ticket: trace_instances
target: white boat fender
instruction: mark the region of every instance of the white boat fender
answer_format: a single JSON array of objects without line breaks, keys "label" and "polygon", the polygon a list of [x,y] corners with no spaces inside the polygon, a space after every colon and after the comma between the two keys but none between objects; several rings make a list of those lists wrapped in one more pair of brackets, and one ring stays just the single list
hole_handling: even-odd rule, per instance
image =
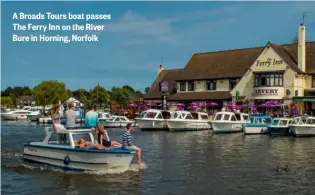
[{"label": "white boat fender", "polygon": [[64,164],[67,165],[69,164],[71,160],[70,159],[68,155],[64,158]]}]

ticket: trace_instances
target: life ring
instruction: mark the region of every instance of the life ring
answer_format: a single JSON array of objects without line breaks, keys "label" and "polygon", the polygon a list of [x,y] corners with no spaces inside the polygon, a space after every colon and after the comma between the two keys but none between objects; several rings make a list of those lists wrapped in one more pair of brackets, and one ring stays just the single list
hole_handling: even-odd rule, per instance
[{"label": "life ring", "polygon": [[63,159],[65,160],[63,160],[65,165],[68,165],[70,163],[70,159],[68,155]]}]

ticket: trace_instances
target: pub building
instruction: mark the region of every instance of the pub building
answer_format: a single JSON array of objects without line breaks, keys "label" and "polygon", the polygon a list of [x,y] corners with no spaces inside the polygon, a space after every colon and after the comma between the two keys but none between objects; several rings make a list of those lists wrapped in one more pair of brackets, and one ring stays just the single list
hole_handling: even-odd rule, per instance
[{"label": "pub building", "polygon": [[[302,23],[298,29],[298,43],[279,45],[269,42],[263,47],[248,48],[193,54],[189,61],[183,69],[176,69],[166,70],[160,65],[157,77],[144,97],[144,101],[152,101],[161,102],[162,94],[166,94],[166,98],[168,102],[175,102],[188,103],[196,101],[201,102],[206,102],[213,101],[219,104],[219,108],[229,101],[238,102],[242,101],[256,104],[260,104],[270,100],[275,100],[285,105],[289,111],[294,102],[301,113],[311,114],[315,115],[315,42],[305,42],[305,27]],[[163,83],[163,90],[161,90],[161,83]],[[167,82],[168,87],[164,87]]]}]

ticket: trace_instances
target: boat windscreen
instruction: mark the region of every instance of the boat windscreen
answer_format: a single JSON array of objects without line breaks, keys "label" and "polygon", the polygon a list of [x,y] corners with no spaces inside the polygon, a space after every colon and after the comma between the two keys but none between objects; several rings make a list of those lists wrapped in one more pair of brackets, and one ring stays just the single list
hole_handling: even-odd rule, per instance
[{"label": "boat windscreen", "polygon": [[202,120],[208,120],[208,116],[203,114],[201,115],[200,115]]},{"label": "boat windscreen", "polygon": [[280,120],[273,120],[272,125],[278,125],[279,121]]},{"label": "boat windscreen", "polygon": [[192,115],[193,119],[198,120],[198,114],[196,113],[192,113]]},{"label": "boat windscreen", "polygon": [[145,112],[141,113],[142,114],[138,117],[141,118],[145,118],[145,117],[147,113],[148,112]]},{"label": "boat windscreen", "polygon": [[216,114],[213,120],[216,121],[220,121],[223,115],[224,114]]},{"label": "boat windscreen", "polygon": [[314,125],[315,123],[315,119],[313,118],[309,118],[308,120],[307,118],[306,124],[310,124]]}]

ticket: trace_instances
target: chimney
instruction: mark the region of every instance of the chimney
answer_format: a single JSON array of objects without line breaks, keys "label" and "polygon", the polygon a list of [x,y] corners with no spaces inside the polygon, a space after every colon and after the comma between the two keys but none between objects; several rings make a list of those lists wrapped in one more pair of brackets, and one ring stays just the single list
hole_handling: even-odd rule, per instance
[{"label": "chimney", "polygon": [[161,66],[160,64],[158,71],[158,76],[164,69],[162,65]]},{"label": "chimney", "polygon": [[305,28],[304,24],[302,24],[299,26],[298,33],[298,67],[304,72],[306,71],[305,64]]}]

